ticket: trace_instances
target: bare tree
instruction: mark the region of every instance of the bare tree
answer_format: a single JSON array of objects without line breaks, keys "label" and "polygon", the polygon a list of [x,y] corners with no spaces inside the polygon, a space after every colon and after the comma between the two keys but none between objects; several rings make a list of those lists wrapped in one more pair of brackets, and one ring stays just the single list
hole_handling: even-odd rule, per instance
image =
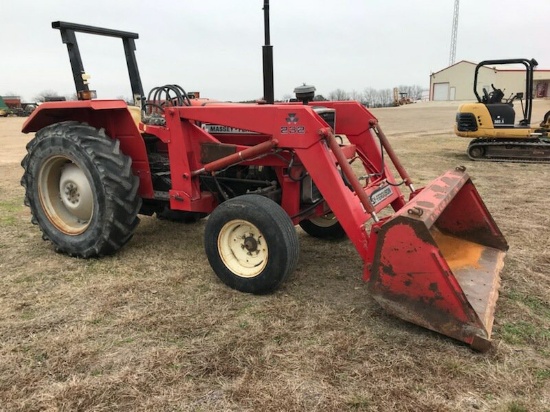
[{"label": "bare tree", "polygon": [[388,106],[392,104],[393,104],[393,91],[390,89],[382,89],[381,91],[380,89],[380,94],[381,106]]},{"label": "bare tree", "polygon": [[44,90],[42,91],[34,97],[34,101],[38,102],[42,102],[46,101],[46,97],[60,97],[58,93],[52,90]]},{"label": "bare tree", "polygon": [[117,99],[125,101],[127,105],[132,106],[135,104],[134,100],[128,96],[120,95],[115,98]]},{"label": "bare tree", "polygon": [[375,101],[377,92],[374,88],[370,87],[363,89],[363,100],[364,104],[368,107],[374,107],[376,103]]},{"label": "bare tree", "polygon": [[349,94],[343,90],[341,89],[337,89],[329,93],[329,100],[336,101],[341,101],[350,100]]},{"label": "bare tree", "polygon": [[404,85],[399,85],[398,88],[400,93],[407,93],[407,96],[412,100],[417,100],[421,99],[422,95],[423,88],[421,86],[417,85],[410,86]]},{"label": "bare tree", "polygon": [[363,97],[362,93],[355,91],[357,90],[352,90],[350,94],[349,95],[351,100],[355,100],[356,101],[361,102],[363,101]]},{"label": "bare tree", "polygon": [[[328,100],[335,101],[355,100],[368,107],[385,107],[392,106],[394,102],[392,89],[376,89],[372,87],[367,87],[361,92],[354,90],[347,92],[339,88],[333,91],[328,94]],[[421,99],[423,88],[418,85],[410,86],[402,85],[398,87],[400,93],[406,93],[411,100],[416,100]],[[324,96],[318,94],[313,100],[318,101],[325,100]]]},{"label": "bare tree", "polygon": [[371,94],[372,104],[369,105],[369,107],[386,107],[392,105],[393,101],[393,93],[391,89],[379,89],[377,90],[371,89],[370,94]]}]

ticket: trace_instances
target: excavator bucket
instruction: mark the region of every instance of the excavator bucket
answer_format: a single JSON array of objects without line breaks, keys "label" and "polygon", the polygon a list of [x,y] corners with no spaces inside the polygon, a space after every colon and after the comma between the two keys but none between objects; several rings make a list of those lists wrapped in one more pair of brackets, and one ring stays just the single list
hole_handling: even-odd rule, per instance
[{"label": "excavator bucket", "polygon": [[485,351],[491,346],[491,335],[503,261],[508,245],[469,177],[462,167],[444,174],[423,189],[395,214],[373,225],[370,237],[375,246],[371,264],[366,266],[364,277],[374,298],[390,313],[405,320],[467,343],[476,350]]}]

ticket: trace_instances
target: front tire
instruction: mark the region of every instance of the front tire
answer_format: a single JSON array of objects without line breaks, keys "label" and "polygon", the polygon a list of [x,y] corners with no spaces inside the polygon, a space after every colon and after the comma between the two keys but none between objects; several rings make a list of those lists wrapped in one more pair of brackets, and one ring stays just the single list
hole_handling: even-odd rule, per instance
[{"label": "front tire", "polygon": [[99,130],[82,123],[70,121],[50,125],[40,130],[27,146],[27,154],[21,163],[25,171],[21,183],[25,188],[25,205],[30,206],[33,223],[38,225],[43,233],[43,238],[52,242],[56,250],[74,256],[86,258],[111,254],[117,251],[130,240],[139,221],[137,214],[141,205],[141,199],[137,194],[139,179],[132,174],[131,159],[120,151],[119,141],[107,137],[103,129]]},{"label": "front tire", "polygon": [[310,219],[300,221],[299,225],[309,235],[316,238],[338,240],[346,237],[347,235],[341,225],[336,218],[333,213],[325,214],[327,215],[314,217]]},{"label": "front tire", "polygon": [[293,272],[298,261],[299,251],[298,238],[292,221],[283,209],[275,202],[265,197],[257,195],[243,195],[224,202],[213,211],[207,221],[205,229],[205,251],[211,266],[216,274],[226,285],[243,292],[261,294],[272,292]]}]

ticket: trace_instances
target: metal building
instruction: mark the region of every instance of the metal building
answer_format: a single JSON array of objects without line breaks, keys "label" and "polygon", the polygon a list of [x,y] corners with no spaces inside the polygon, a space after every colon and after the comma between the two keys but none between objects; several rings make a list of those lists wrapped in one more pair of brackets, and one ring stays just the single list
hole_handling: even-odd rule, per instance
[{"label": "metal building", "polygon": [[[477,64],[466,60],[463,60],[430,75],[430,92],[429,99],[433,101],[451,101],[458,100],[471,101],[476,99],[473,90],[474,72]],[[492,84],[504,91],[506,97],[525,90],[525,71],[520,69],[500,69],[497,67],[481,67],[478,76],[478,85],[480,93],[482,88],[486,88],[490,92]],[[537,98],[546,98],[550,97],[550,92],[549,88],[550,80],[550,70],[541,70],[537,69],[534,73],[534,91],[533,95]]]}]

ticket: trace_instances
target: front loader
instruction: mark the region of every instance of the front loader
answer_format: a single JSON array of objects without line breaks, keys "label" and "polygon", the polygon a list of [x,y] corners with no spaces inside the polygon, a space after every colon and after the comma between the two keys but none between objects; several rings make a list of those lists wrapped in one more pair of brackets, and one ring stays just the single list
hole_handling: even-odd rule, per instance
[{"label": "front loader", "polygon": [[[263,294],[275,290],[292,273],[300,256],[296,224],[310,235],[320,238],[349,238],[364,263],[363,276],[373,297],[387,310],[401,318],[459,340],[483,351],[489,347],[502,266],[508,245],[464,168],[451,169],[422,189],[416,189],[380,127],[376,118],[359,102],[313,102],[305,92],[298,103],[235,104],[194,99],[177,85],[160,86],[144,97],[134,52],[137,34],[63,22],[54,22],[69,50],[79,101],[43,103],[26,122],[22,132],[37,132],[23,161],[25,202],[31,209],[32,219],[58,251],[83,258],[113,254],[130,240],[139,221],[138,214],[165,216],[171,219],[194,221],[207,216],[204,235],[205,253],[214,272],[226,285],[244,292]],[[122,38],[136,104],[135,108],[120,100],[96,100],[81,76],[83,72],[75,31]]]}]

